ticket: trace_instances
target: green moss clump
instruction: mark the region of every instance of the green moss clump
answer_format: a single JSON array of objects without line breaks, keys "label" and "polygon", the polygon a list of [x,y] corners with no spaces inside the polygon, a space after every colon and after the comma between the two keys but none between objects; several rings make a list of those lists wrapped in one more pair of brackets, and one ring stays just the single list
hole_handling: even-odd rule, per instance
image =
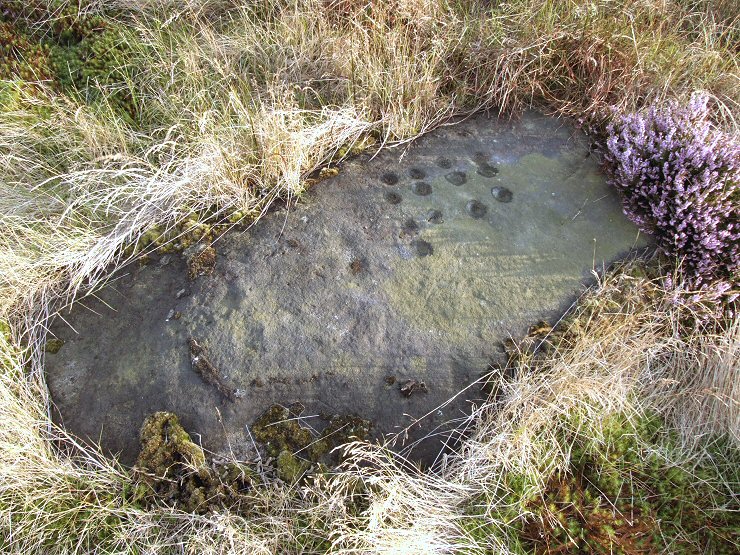
[{"label": "green moss clump", "polygon": [[92,106],[102,103],[113,108],[116,113],[131,122],[138,121],[139,110],[127,82],[135,73],[135,39],[125,26],[97,10],[86,10],[84,5],[63,1],[43,2],[39,1],[21,2],[10,0],[0,15],[0,78],[18,80],[25,82],[45,81],[47,85],[58,91],[75,96]]},{"label": "green moss clump", "polygon": [[301,427],[298,422],[297,415],[281,405],[273,405],[259,417],[253,426],[252,430],[255,440],[263,444],[269,456],[276,458],[283,452],[295,453],[300,451],[303,457],[316,458],[322,454],[320,449],[314,449],[315,445],[309,447],[315,439],[309,430]]},{"label": "green moss clump", "polygon": [[125,30],[118,24],[108,23],[84,37],[77,43],[70,45],[55,45],[51,47],[49,56],[58,84],[63,91],[75,94],[79,93],[89,105],[103,101],[110,104],[119,115],[123,115],[132,121],[137,119],[137,107],[126,83],[131,62],[134,58]]},{"label": "green moss clump", "polygon": [[278,477],[287,481],[294,481],[301,478],[315,465],[320,466],[328,462],[336,462],[339,457],[336,452],[332,458],[331,452],[334,448],[353,439],[366,440],[369,434],[371,426],[369,421],[353,415],[336,415],[332,417],[321,417],[329,423],[317,438],[309,430],[301,427],[298,421],[299,413],[280,405],[273,405],[256,421],[252,428],[255,440],[263,444],[268,456],[275,458]]},{"label": "green moss clump", "polygon": [[64,341],[58,338],[52,338],[45,343],[44,347],[44,351],[51,354],[57,354],[60,350],[64,344]]},{"label": "green moss clump", "polygon": [[11,340],[11,329],[7,322],[0,320],[0,336],[4,337],[6,341],[10,342]]},{"label": "green moss clump", "polygon": [[0,16],[33,34],[39,38],[46,37],[55,42],[62,44],[71,44],[79,41],[105,24],[105,20],[98,9],[89,9],[91,2],[86,0],[71,2],[67,0],[5,0],[3,4],[3,10]]},{"label": "green moss clump", "polygon": [[49,57],[50,49],[48,45],[36,43],[20,29],[8,21],[0,21],[0,80],[20,80],[29,82],[38,81],[47,81],[53,79],[53,71]]},{"label": "green moss clump", "polygon": [[[738,450],[724,446],[712,458],[713,464],[701,462],[690,469],[672,463],[665,455],[677,447],[677,438],[667,433],[660,417],[648,416],[633,422],[622,416],[614,416],[606,422],[601,440],[564,433],[562,445],[573,445],[568,469],[552,476],[542,494],[527,498],[530,484],[523,476],[511,476],[507,478],[512,506],[524,507],[532,517],[525,520],[517,515],[519,542],[535,553],[608,553],[637,554],[668,551],[672,553],[687,554],[702,551],[728,555],[737,551],[732,539],[740,528],[740,507],[732,490],[740,483]],[[579,425],[567,427],[577,431]]]},{"label": "green moss clump", "polygon": [[292,483],[296,482],[308,472],[311,466],[310,462],[300,459],[290,451],[284,450],[279,453],[276,460],[276,467],[278,477],[285,482]]},{"label": "green moss clump", "polygon": [[166,476],[172,469],[173,465],[186,466],[197,469],[203,467],[205,459],[202,449],[193,443],[189,435],[180,424],[178,417],[174,414],[166,412],[157,412],[147,418],[143,425],[140,433],[141,441],[141,449],[137,464],[159,476]]},{"label": "green moss clump", "polygon": [[251,504],[249,493],[253,488],[257,479],[255,474],[245,466],[232,463],[217,466],[207,464],[203,450],[193,442],[181,425],[177,416],[168,412],[157,412],[146,418],[141,430],[141,449],[137,460],[135,472],[141,486],[136,489],[137,497],[147,505],[164,502],[189,512],[202,513],[227,507],[243,512],[248,511]]}]

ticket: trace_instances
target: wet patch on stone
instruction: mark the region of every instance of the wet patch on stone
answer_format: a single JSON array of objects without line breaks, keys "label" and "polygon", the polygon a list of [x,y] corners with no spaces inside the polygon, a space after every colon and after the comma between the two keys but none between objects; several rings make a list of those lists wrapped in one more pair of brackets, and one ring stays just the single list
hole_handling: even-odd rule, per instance
[{"label": "wet patch on stone", "polygon": [[511,202],[513,198],[513,194],[508,188],[501,186],[496,186],[491,189],[491,193],[494,199],[498,201],[503,203],[507,203]]},{"label": "wet patch on stone", "polygon": [[452,167],[452,162],[449,158],[443,157],[439,157],[436,161],[436,165],[441,168],[444,169],[448,169]]},{"label": "wet patch on stone", "polygon": [[396,205],[402,202],[402,196],[398,192],[394,191],[388,191],[384,193],[384,198],[389,204]]},{"label": "wet patch on stone", "polygon": [[467,182],[467,176],[465,172],[461,171],[454,171],[446,174],[445,177],[446,180],[453,185],[457,186],[461,186]]},{"label": "wet patch on stone", "polygon": [[432,193],[432,189],[431,185],[425,182],[417,182],[412,185],[412,189],[413,193],[419,196],[427,196]]},{"label": "wet patch on stone", "polygon": [[414,167],[409,170],[409,176],[413,179],[422,179],[426,177],[426,174],[422,169]]},{"label": "wet patch on stone", "polygon": [[385,184],[390,186],[395,185],[399,182],[399,176],[394,172],[384,172],[380,177],[381,182]]},{"label": "wet patch on stone", "polygon": [[486,216],[488,210],[487,206],[479,201],[474,199],[469,201],[466,205],[466,211],[472,218],[477,219],[481,219]]}]

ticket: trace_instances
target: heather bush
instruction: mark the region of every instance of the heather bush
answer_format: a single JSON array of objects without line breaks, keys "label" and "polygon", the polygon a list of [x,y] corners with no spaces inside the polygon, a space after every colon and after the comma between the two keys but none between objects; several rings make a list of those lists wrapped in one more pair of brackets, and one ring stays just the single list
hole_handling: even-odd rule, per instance
[{"label": "heather bush", "polygon": [[622,116],[609,125],[605,157],[610,166],[611,182],[621,193],[625,213],[644,231],[654,236],[658,246],[667,255],[677,258],[694,287],[713,290],[731,298],[736,296],[740,279],[740,143],[711,124],[709,117],[708,98],[702,95],[694,95],[687,105],[670,102],[662,106],[654,105],[644,112]]},{"label": "heather bush", "polygon": [[136,118],[136,107],[126,81],[127,73],[131,68],[132,52],[126,38],[123,26],[110,23],[100,24],[99,28],[83,37],[79,42],[68,45],[54,45],[51,49],[50,58],[58,85],[67,94],[80,94],[89,105],[102,100],[112,105],[120,115],[127,115],[132,118]]},{"label": "heather bush", "polygon": [[0,19],[0,80],[8,80],[19,79],[29,82],[48,80],[53,78],[52,70],[50,66],[48,45],[36,43],[10,23]]},{"label": "heather bush", "polygon": [[33,35],[38,39],[49,39],[55,43],[66,45],[76,43],[105,24],[104,20],[98,14],[100,6],[90,0],[5,0],[1,3],[0,12],[0,18]]},{"label": "heather bush", "polygon": [[667,431],[661,418],[654,414],[631,419],[615,413],[604,421],[604,437],[598,440],[578,435],[563,438],[564,444],[573,445],[568,468],[553,475],[541,495],[534,496],[527,505],[533,515],[520,524],[524,542],[536,553],[584,553],[605,554],[672,553],[679,555],[696,553],[700,550],[718,555],[736,554],[737,544],[732,538],[740,523],[740,515],[735,511],[715,511],[714,506],[736,507],[737,501],[733,489],[738,483],[737,452],[721,440],[706,445],[713,458],[678,464],[668,454],[678,452],[678,436]]}]

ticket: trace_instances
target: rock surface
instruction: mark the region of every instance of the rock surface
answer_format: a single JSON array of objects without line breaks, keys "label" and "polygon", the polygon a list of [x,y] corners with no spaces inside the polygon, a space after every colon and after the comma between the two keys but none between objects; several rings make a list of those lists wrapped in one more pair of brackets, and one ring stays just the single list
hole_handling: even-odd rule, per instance
[{"label": "rock surface", "polygon": [[[501,356],[500,345],[509,336],[519,337],[535,321],[557,318],[575,298],[592,272],[645,242],[623,215],[617,195],[606,184],[584,136],[563,122],[530,113],[511,123],[481,116],[430,134],[407,147],[347,161],[338,175],[315,186],[296,206],[273,211],[248,231],[229,233],[214,244],[217,256],[214,272],[190,282],[184,259],[170,256],[140,268],[132,266],[111,284],[67,313],[54,326],[53,333],[65,342],[57,354],[47,354],[46,367],[51,394],[65,426],[74,433],[95,439],[130,464],[138,451],[138,431],[146,415],[160,410],[178,413],[185,428],[209,450],[248,458],[252,445],[246,428],[272,403],[303,403],[306,426],[320,421],[311,415],[356,414],[373,422],[378,433],[401,433],[397,447],[431,434],[411,451],[414,459],[430,463],[446,438],[440,433],[468,412],[470,403],[483,395],[474,387],[443,407],[445,401],[486,372],[490,363]],[[188,348],[190,338],[196,339],[208,366]],[[411,382],[424,384],[408,394],[400,388]],[[218,374],[210,382],[203,377],[203,367]]]}]

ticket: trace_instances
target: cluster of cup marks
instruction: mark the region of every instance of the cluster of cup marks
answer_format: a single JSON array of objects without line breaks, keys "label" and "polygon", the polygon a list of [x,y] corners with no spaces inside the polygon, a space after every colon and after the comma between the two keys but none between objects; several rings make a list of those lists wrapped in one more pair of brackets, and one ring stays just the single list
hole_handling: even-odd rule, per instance
[{"label": "cluster of cup marks", "polygon": [[[425,171],[413,166],[408,172],[410,177],[415,181],[411,187],[411,191],[418,196],[429,196],[432,192],[432,186],[423,180],[426,176]],[[479,151],[473,158],[479,175],[490,178],[498,174],[498,168],[490,164],[486,155]],[[475,198],[467,202],[465,208],[466,214],[475,219],[481,219],[487,215],[488,208],[485,204]],[[513,194],[507,187],[495,186],[491,188],[491,196],[498,202],[507,203],[512,202]],[[421,239],[414,239],[411,243],[412,248],[417,256],[427,256],[433,254],[433,248],[430,243]],[[454,186],[463,186],[467,181],[467,174],[463,171],[456,170],[448,172],[444,176],[445,180]],[[414,236],[420,230],[414,218],[409,218],[402,226],[401,236]],[[426,221],[433,224],[440,224],[444,222],[442,212],[436,208],[428,212],[425,216]],[[396,185],[400,179],[395,172],[385,172],[379,179],[386,185]],[[384,195],[385,200],[391,204],[396,205],[402,202],[403,198],[398,191],[387,191]],[[441,157],[436,160],[437,167],[447,170],[453,166],[451,159]]]}]

